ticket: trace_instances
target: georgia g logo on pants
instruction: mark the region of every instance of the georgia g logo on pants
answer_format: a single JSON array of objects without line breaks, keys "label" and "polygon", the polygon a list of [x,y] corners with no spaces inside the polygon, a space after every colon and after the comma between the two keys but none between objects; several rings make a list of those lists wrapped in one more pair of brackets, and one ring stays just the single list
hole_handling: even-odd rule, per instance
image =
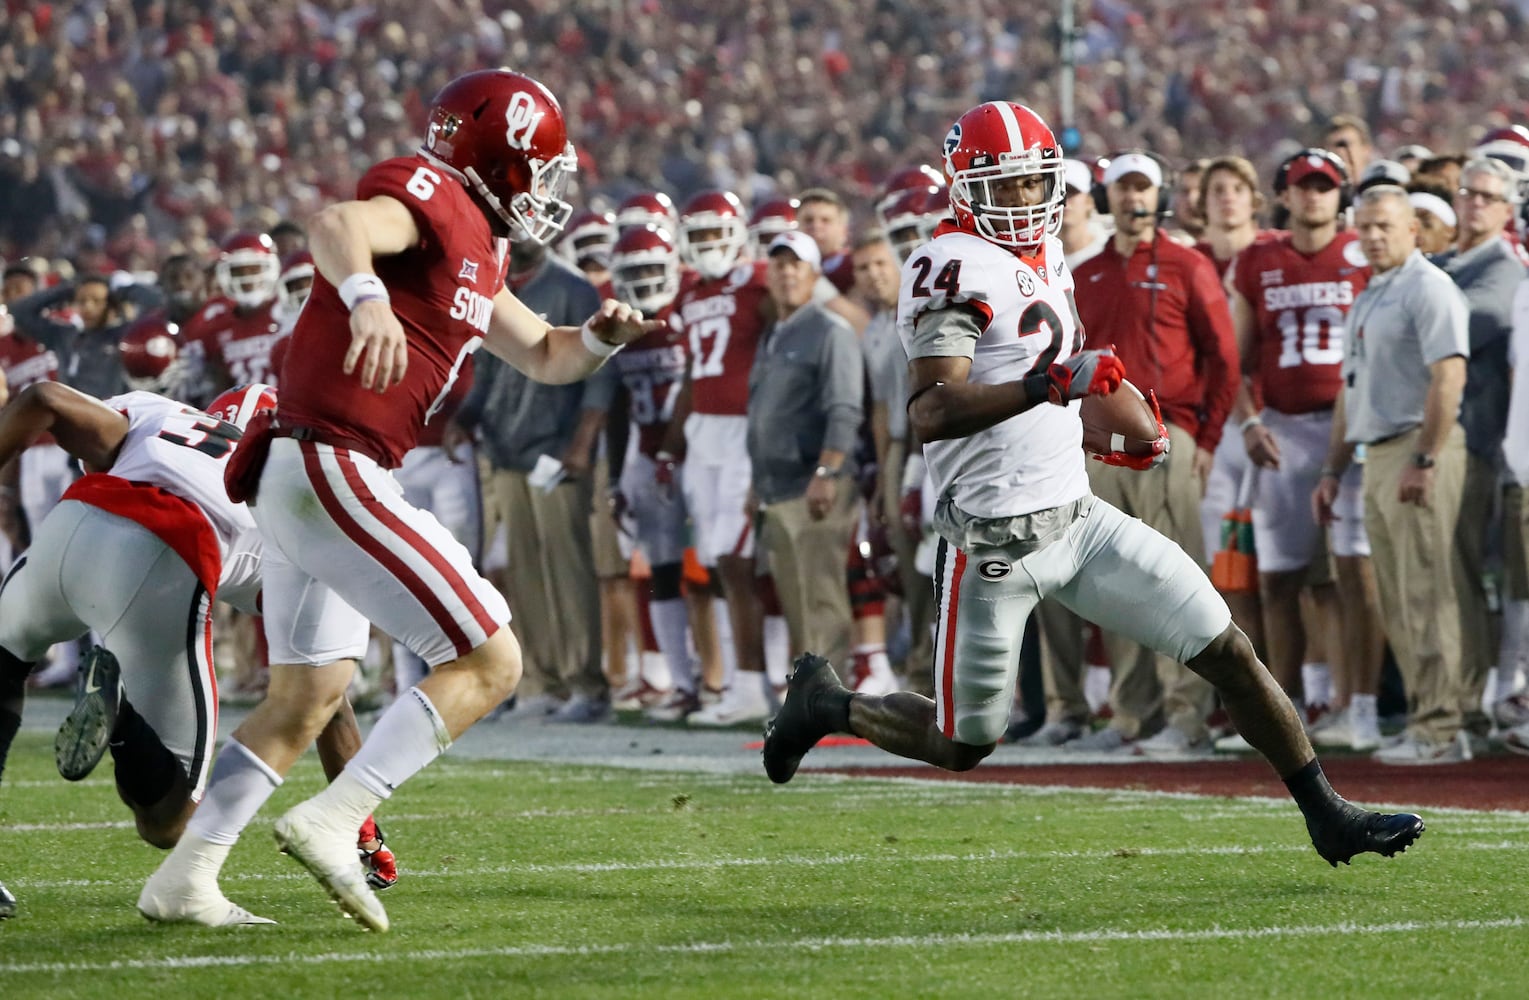
[{"label": "georgia g logo on pants", "polygon": [[980,563],[978,567],[978,573],[984,579],[990,581],[1000,580],[1008,576],[1012,570],[1012,564],[1001,560],[987,560]]},{"label": "georgia g logo on pants", "polygon": [[546,112],[538,111],[532,97],[524,91],[519,91],[512,98],[506,109],[506,120],[507,124],[506,141],[510,148],[529,152],[537,126]]}]

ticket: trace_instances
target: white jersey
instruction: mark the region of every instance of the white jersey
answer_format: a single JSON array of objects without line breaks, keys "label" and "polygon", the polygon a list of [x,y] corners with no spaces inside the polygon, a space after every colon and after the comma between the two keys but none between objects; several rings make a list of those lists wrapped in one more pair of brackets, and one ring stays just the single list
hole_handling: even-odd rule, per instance
[{"label": "white jersey", "polygon": [[124,480],[157,486],[195,505],[206,517],[218,537],[222,567],[218,597],[246,610],[259,586],[260,535],[245,505],[231,502],[222,480],[226,461],[238,442],[238,429],[191,407],[150,392],[132,392],[106,399],[106,405],[128,416],[129,429],[109,474]]},{"label": "white jersey", "polygon": [[[946,231],[914,252],[903,265],[897,330],[909,357],[971,356],[970,383],[995,384],[1017,381],[1079,351],[1082,338],[1068,296],[1074,286],[1059,239],[1048,237],[1042,255],[1028,260],[965,231]],[[1089,494],[1078,401],[1065,407],[1042,404],[968,437],[926,443],[923,450],[939,497],[949,497],[962,512],[982,518],[1006,518],[1060,506]],[[967,303],[988,321],[975,343],[966,337],[920,336],[915,327],[921,314]]]}]

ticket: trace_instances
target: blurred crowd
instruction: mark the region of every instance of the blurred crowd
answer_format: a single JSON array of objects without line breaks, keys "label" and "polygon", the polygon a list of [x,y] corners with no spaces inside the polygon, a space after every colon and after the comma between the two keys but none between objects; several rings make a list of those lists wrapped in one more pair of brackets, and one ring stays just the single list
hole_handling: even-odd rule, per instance
[{"label": "blurred crowd", "polygon": [[[579,158],[574,218],[554,252],[515,243],[510,286],[539,312],[578,321],[600,293],[670,316],[685,360],[628,350],[587,384],[540,388],[486,358],[399,476],[414,503],[434,509],[510,596],[528,678],[509,717],[589,721],[623,708],[706,726],[762,722],[780,695],[790,657],[806,648],[834,652],[848,682],[866,693],[930,689],[932,504],[903,413],[895,319],[899,262],[946,214],[938,145],[954,117],[983,99],[1023,100],[1058,128],[1056,11],[978,0],[934,6],[907,3],[461,2],[85,2],[67,6],[15,0],[0,41],[0,254],[7,261],[0,335],[9,390],[52,377],[99,396],[146,387],[199,405],[234,383],[280,380],[284,343],[313,274],[300,223],[321,204],[348,198],[370,164],[415,151],[431,95],[459,72],[505,64],[542,80],[563,102]],[[1068,161],[1064,242],[1070,267],[1109,267],[1111,240],[1145,216],[1168,243],[1227,272],[1238,252],[1290,225],[1285,178],[1309,147],[1334,164],[1301,169],[1345,192],[1340,229],[1353,228],[1356,187],[1396,189],[1421,228],[1413,249],[1463,258],[1480,246],[1483,217],[1504,261],[1486,292],[1438,258],[1469,297],[1471,377],[1502,417],[1478,442],[1460,517],[1479,527],[1453,627],[1474,663],[1451,666],[1452,720],[1419,717],[1417,680],[1331,684],[1320,667],[1347,654],[1321,645],[1320,580],[1286,580],[1278,620],[1259,606],[1260,582],[1218,580],[1250,634],[1295,622],[1313,638],[1276,677],[1333,734],[1324,745],[1387,752],[1391,763],[1450,763],[1490,749],[1489,736],[1529,753],[1529,700],[1520,694],[1525,651],[1522,484],[1502,455],[1514,299],[1524,276],[1518,214],[1529,167],[1529,72],[1516,50],[1529,2],[1227,3],[1103,0],[1077,5],[1077,157]],[[1119,683],[1127,652],[1042,612],[1046,670],[1032,657],[1011,736],[1039,745],[1197,757],[1231,734],[1204,694],[1159,671],[1140,691]],[[1263,411],[1232,401],[1239,370],[1234,278],[1212,278],[1203,311],[1218,347],[1218,389],[1167,414],[1197,510],[1173,537],[1210,568],[1225,539],[1223,517],[1249,507],[1240,473],[1212,474],[1256,455]],[[811,397],[774,391],[805,374],[760,352],[724,359],[726,339],[705,342],[705,296],[749,300],[750,346],[780,317],[804,315],[824,343]],[[47,443],[0,476],[0,525],[14,552],[72,474]],[[408,688],[424,667],[379,639],[370,658],[370,698]],[[686,416],[713,416],[736,447],[715,462],[708,501],[696,499],[704,442]],[[233,644],[232,696],[259,697],[258,628]],[[811,270],[806,292],[765,282],[763,261],[778,253]],[[698,404],[691,392],[709,363],[731,365],[726,401]],[[1163,360],[1147,345],[1131,376],[1172,403]],[[784,458],[772,437],[787,426],[813,443]],[[680,496],[691,505],[676,530],[652,522]],[[72,651],[60,650],[42,683],[73,677]],[[1380,742],[1378,697],[1403,741]],[[1416,643],[1388,630],[1408,676]],[[1348,713],[1355,695],[1368,699],[1363,733]],[[740,460],[745,489],[729,491]]]}]

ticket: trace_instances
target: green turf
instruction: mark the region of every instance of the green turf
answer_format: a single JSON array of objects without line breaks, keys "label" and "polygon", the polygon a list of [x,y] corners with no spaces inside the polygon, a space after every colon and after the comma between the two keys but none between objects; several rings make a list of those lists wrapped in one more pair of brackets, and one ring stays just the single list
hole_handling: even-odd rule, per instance
[{"label": "green turf", "polygon": [[855,779],[806,774],[782,789],[757,776],[693,775],[545,765],[442,761],[400,791],[379,816],[400,858],[404,879],[384,896],[394,930],[374,937],[344,919],[307,875],[273,848],[269,817],[319,786],[317,765],[305,760],[231,857],[223,883],[228,896],[280,926],[222,930],[148,925],[133,909],[138,889],[161,855],[138,841],[108,781],[110,765],[80,786],[56,780],[45,735],[23,734],[0,789],[0,878],[22,899],[20,916],[0,923],[0,998],[29,997],[606,997],[1520,997],[1529,929],[1521,877],[1529,816],[1451,811],[1429,815],[1430,833],[1406,856],[1332,870],[1313,854],[1289,803]]}]

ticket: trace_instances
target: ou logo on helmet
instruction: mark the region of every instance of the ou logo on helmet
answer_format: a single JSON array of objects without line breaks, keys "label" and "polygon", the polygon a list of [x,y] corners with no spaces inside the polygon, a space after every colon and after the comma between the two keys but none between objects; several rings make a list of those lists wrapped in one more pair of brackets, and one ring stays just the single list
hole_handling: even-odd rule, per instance
[{"label": "ou logo on helmet", "polygon": [[545,112],[537,110],[536,105],[530,94],[518,90],[508,105],[505,113],[507,125],[506,140],[510,148],[522,151],[529,151],[534,140],[534,134]]}]

